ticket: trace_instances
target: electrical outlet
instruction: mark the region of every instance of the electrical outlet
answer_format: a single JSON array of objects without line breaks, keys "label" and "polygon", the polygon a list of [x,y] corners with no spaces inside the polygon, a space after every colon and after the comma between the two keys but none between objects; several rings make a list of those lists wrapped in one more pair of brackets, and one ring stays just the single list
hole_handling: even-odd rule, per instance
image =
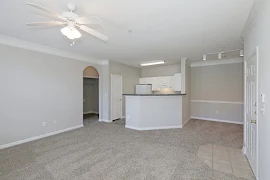
[{"label": "electrical outlet", "polygon": [[46,126],[46,121],[44,122],[42,122],[42,126]]},{"label": "electrical outlet", "polygon": [[130,119],[130,115],[126,115],[128,116],[125,118]]},{"label": "electrical outlet", "polygon": [[216,113],[217,114],[220,112],[217,110]]},{"label": "electrical outlet", "polygon": [[54,124],[55,124],[59,121],[56,120],[54,120]]}]

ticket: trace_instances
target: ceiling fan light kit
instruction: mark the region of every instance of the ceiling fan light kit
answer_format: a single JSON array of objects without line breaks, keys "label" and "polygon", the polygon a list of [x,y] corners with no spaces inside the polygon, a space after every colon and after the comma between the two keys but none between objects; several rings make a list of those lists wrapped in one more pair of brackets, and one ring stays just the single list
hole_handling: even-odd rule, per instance
[{"label": "ceiling fan light kit", "polygon": [[[43,11],[56,18],[60,20],[56,21],[42,22],[29,23],[25,25],[32,27],[41,27],[57,25],[66,25],[67,23],[67,26],[61,29],[61,33],[69,39],[72,40],[80,38],[82,35],[80,31],[75,27],[77,27],[81,30],[91,35],[104,41],[108,41],[108,37],[97,31],[89,27],[85,26],[85,24],[89,24],[96,25],[87,19],[89,18],[83,17],[81,17],[73,12],[76,10],[76,6],[72,4],[67,4],[67,7],[69,11],[65,12],[63,12],[60,14],[54,12],[36,4],[27,2],[27,5]],[[94,16],[92,16],[92,18],[98,19],[101,24],[102,22],[98,17]]]},{"label": "ceiling fan light kit", "polygon": [[61,29],[61,33],[69,39],[73,40],[76,39],[80,38],[81,37],[81,33],[75,28],[73,23],[70,22],[67,27],[65,27]]}]

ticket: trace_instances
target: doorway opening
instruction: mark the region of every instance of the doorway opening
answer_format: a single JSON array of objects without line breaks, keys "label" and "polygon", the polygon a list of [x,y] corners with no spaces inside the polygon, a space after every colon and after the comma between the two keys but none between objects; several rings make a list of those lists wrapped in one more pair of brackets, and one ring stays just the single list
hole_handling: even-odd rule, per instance
[{"label": "doorway opening", "polygon": [[99,74],[97,70],[93,67],[91,66],[89,66],[85,68],[83,72],[83,120],[84,126],[86,126],[90,125],[90,124],[98,121],[99,119]]}]

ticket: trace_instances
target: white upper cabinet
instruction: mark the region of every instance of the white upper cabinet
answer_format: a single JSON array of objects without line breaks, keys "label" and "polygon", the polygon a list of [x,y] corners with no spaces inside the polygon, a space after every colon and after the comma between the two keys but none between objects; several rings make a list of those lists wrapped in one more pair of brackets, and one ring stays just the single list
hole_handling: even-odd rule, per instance
[{"label": "white upper cabinet", "polygon": [[181,80],[182,82],[181,77],[181,73],[176,73],[178,74],[174,74],[173,79],[173,87],[174,91],[181,91],[182,86],[181,85]]},{"label": "white upper cabinet", "polygon": [[[165,76],[163,77],[152,77],[140,78],[139,81],[140,84],[152,84],[152,90],[155,91],[156,91],[162,88],[170,88],[174,89],[174,76]],[[181,81],[179,82],[181,83]],[[179,85],[181,86],[181,84]]]},{"label": "white upper cabinet", "polygon": [[146,84],[146,78],[139,78],[139,84]]},{"label": "white upper cabinet", "polygon": [[166,76],[164,77],[160,77],[160,88],[173,88],[173,76]]}]

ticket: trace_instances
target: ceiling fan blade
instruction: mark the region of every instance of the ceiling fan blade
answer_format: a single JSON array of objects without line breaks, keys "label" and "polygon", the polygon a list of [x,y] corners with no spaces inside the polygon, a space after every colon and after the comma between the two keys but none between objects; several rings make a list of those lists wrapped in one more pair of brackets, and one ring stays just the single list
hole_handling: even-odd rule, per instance
[{"label": "ceiling fan blade", "polygon": [[38,9],[46,12],[49,13],[49,14],[54,16],[62,20],[66,20],[65,21],[67,20],[66,17],[62,16],[62,15],[52,11],[43,7],[33,3],[27,2],[27,5],[31,6]]},{"label": "ceiling fan blade", "polygon": [[108,41],[108,37],[105,35],[103,35],[103,34],[88,27],[83,25],[78,26],[80,29],[98,38],[104,41]]},{"label": "ceiling fan blade", "polygon": [[91,24],[92,22],[86,17],[81,17],[74,20],[77,22],[77,23],[82,25],[83,24]]},{"label": "ceiling fan blade", "polygon": [[79,24],[83,25],[84,24],[102,24],[103,23],[101,19],[95,16],[92,16],[90,19],[86,17],[81,17],[74,20]]},{"label": "ceiling fan blade", "polygon": [[66,22],[54,21],[48,21],[46,22],[40,22],[26,23],[27,26],[34,27],[39,27],[48,26],[63,25],[68,24]]}]

